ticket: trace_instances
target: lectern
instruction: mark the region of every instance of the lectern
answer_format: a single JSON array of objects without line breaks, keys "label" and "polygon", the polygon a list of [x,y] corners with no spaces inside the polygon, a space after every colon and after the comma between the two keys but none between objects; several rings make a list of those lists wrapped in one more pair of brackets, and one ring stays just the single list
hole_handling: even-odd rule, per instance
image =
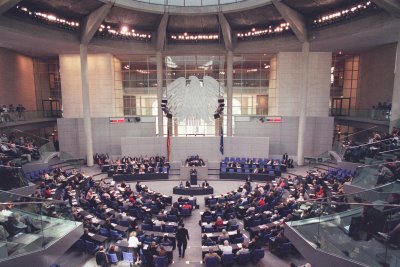
[{"label": "lectern", "polygon": [[191,171],[190,176],[190,181],[191,185],[197,185],[197,172],[195,172]]}]

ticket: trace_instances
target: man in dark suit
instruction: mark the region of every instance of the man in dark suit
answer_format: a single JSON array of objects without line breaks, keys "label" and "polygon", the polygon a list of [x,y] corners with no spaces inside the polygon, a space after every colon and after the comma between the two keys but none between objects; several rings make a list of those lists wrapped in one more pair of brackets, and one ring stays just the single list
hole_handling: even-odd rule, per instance
[{"label": "man in dark suit", "polygon": [[180,224],[176,234],[177,245],[178,247],[179,257],[180,257],[184,258],[187,245],[187,241],[189,240],[189,236],[188,231],[184,226],[183,222],[182,224]]},{"label": "man in dark suit", "polygon": [[105,250],[103,246],[101,246],[100,245],[99,250],[95,255],[96,259],[96,264],[99,266],[103,267],[107,267],[109,266],[108,261],[107,255]]}]

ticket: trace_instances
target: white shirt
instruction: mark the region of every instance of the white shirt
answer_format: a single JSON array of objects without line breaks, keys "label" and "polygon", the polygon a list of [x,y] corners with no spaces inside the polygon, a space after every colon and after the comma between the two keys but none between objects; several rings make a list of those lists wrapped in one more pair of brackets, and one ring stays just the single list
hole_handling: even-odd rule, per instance
[{"label": "white shirt", "polygon": [[135,236],[131,236],[130,238],[129,236],[128,245],[130,247],[137,248],[140,243],[137,237]]},{"label": "white shirt", "polygon": [[228,245],[228,246],[223,245],[225,246],[221,246],[220,249],[222,252],[222,254],[232,254],[232,246]]}]

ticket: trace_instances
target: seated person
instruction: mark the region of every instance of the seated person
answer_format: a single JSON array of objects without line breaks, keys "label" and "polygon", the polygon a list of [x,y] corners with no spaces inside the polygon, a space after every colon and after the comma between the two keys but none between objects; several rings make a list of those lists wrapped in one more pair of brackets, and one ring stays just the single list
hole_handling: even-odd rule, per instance
[{"label": "seated person", "polygon": [[213,258],[217,259],[218,263],[222,260],[221,259],[220,256],[216,253],[214,252],[213,247],[210,246],[209,248],[209,252],[205,254],[203,261],[205,263],[206,263],[208,259],[215,259]]},{"label": "seated person", "polygon": [[237,251],[236,254],[237,255],[248,253],[250,252],[248,248],[248,244],[247,243],[243,243],[242,246],[242,248]]},{"label": "seated person", "polygon": [[223,240],[229,240],[229,236],[228,232],[224,229],[223,228],[222,232],[218,238],[218,241],[221,242]]},{"label": "seated person", "polygon": [[202,187],[209,187],[209,184],[206,179],[202,184]]},{"label": "seated person", "polygon": [[228,240],[226,240],[225,239],[224,244],[221,248],[220,246],[220,250],[222,251],[222,254],[232,254],[233,252],[233,250],[232,245],[231,247]]},{"label": "seated person", "polygon": [[213,228],[213,224],[209,221],[205,222],[205,223],[203,227],[205,228],[203,229],[212,229]]},{"label": "seated person", "polygon": [[182,209],[190,209],[191,211],[192,207],[188,202],[186,202],[182,205]]},{"label": "seated person", "polygon": [[186,187],[191,187],[190,181],[186,181]]},{"label": "seated person", "polygon": [[225,226],[224,225],[224,223],[221,217],[219,216],[218,215],[216,222],[215,221],[215,226],[216,228],[221,227]]},{"label": "seated person", "polygon": [[160,243],[164,246],[171,246],[173,245],[172,241],[168,238],[168,234],[164,234],[163,238],[162,238]]},{"label": "seated person", "polygon": [[84,231],[84,233],[81,238],[82,240],[91,242],[95,242],[95,241],[89,234],[89,229],[85,228]]},{"label": "seated person", "polygon": [[215,245],[215,242],[209,237],[205,234],[203,234],[202,239],[202,246],[208,246],[212,244],[213,245]]},{"label": "seated person", "polygon": [[153,226],[158,226],[156,227],[160,226],[161,227],[165,224],[164,221],[162,221],[157,218],[153,221]]},{"label": "seated person", "polygon": [[256,249],[261,249],[262,247],[262,242],[259,237],[258,235],[255,235],[252,240],[249,244],[248,248],[249,248],[250,251],[252,251]]}]

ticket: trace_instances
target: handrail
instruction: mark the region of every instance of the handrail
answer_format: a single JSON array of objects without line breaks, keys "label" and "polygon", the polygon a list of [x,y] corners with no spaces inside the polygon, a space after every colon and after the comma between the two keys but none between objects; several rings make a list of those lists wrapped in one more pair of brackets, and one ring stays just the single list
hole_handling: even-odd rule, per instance
[{"label": "handrail", "polygon": [[[367,189],[352,193],[340,195],[340,197],[345,197],[354,195],[359,194],[370,191],[375,191],[383,187],[387,187],[387,186],[395,184],[397,182],[392,182],[379,186],[375,187],[371,189]],[[320,198],[316,199],[312,199],[304,200],[304,202],[319,202],[323,200],[327,200],[332,198],[334,197],[330,196],[328,197]],[[391,194],[394,192],[378,192],[380,193],[384,193]],[[299,200],[298,202],[300,202]]]},{"label": "handrail", "polygon": [[388,138],[386,139],[370,143],[363,144],[355,146],[347,147],[349,149],[360,147],[365,146],[371,145],[384,142],[386,141],[396,139],[394,138]]},{"label": "handrail", "polygon": [[379,126],[374,126],[372,127],[371,127],[367,129],[362,130],[349,135],[343,137],[338,139],[337,141],[339,141],[343,139],[345,139],[351,136],[353,136],[362,132],[364,132],[378,127]]}]

